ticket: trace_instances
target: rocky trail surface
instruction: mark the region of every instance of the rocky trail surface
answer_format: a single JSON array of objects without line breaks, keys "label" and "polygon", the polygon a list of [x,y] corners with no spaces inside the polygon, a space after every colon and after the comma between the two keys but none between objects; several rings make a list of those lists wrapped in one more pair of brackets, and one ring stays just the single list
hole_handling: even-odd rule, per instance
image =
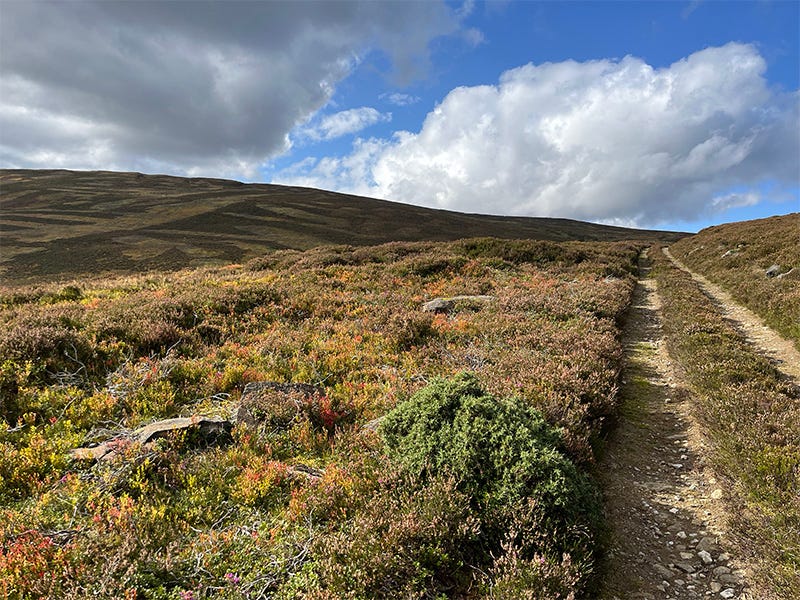
[{"label": "rocky trail surface", "polygon": [[691,416],[689,392],[683,388],[668,355],[661,325],[660,302],[655,280],[647,279],[646,254],[640,267],[641,273],[624,333],[626,366],[623,372],[621,419],[609,442],[598,469],[606,495],[606,515],[612,531],[607,568],[607,584],[602,597],[607,600],[720,598],[724,599],[761,600],[762,596],[748,588],[746,566],[737,560],[736,549],[727,542],[722,490],[704,461],[703,442],[697,425]]}]

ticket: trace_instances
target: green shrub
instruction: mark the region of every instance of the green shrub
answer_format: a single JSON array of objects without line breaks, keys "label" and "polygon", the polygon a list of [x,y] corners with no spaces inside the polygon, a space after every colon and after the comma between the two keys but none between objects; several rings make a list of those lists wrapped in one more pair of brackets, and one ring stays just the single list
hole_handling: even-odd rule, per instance
[{"label": "green shrub", "polygon": [[444,474],[454,477],[483,517],[487,551],[496,552],[508,528],[520,512],[529,512],[530,520],[536,522],[540,534],[522,549],[522,559],[532,558],[535,553],[556,556],[569,552],[577,562],[590,561],[593,549],[591,541],[599,523],[599,501],[595,488],[563,452],[560,431],[547,423],[540,413],[523,402],[513,399],[496,399],[484,392],[473,375],[462,374],[451,380],[436,380],[387,415],[380,428],[389,456],[411,472],[424,478]]}]

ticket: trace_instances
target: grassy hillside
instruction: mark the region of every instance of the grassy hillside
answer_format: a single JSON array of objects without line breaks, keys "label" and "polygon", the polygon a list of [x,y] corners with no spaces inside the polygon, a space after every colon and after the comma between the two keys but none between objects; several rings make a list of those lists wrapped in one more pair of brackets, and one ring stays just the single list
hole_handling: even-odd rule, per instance
[{"label": "grassy hillside", "polygon": [[[710,227],[671,246],[672,254],[691,268],[723,287],[738,301],[757,313],[771,326],[800,348],[800,213]],[[773,277],[767,277],[766,270],[774,265],[779,265],[779,273]]]},{"label": "grassy hillside", "polygon": [[[587,474],[597,433],[614,410],[621,355],[617,322],[630,301],[638,247],[628,243],[513,242],[486,238],[446,243],[395,243],[360,249],[327,248],[283,253],[242,266],[84,282],[80,287],[51,285],[5,291],[0,300],[0,589],[5,597],[192,599],[196,598],[565,598],[593,596],[600,526],[597,488]],[[209,438],[192,429],[145,443],[131,438],[131,430],[160,418],[195,415],[226,418],[238,414],[234,428]],[[467,294],[492,297],[455,303],[448,313],[422,312],[425,300]],[[98,461],[70,457],[70,449],[111,441],[112,453]],[[246,384],[262,381],[316,385],[244,394]]]},{"label": "grassy hillside", "polygon": [[331,244],[369,245],[393,241],[442,241],[481,236],[515,239],[576,240],[658,240],[672,243],[682,234],[616,228],[570,220],[496,217],[454,213],[312,189],[199,178],[192,179],[134,173],[4,170],[0,172],[0,275],[6,283],[42,281],[108,273],[129,273],[243,262],[270,251],[282,249],[304,249]]}]

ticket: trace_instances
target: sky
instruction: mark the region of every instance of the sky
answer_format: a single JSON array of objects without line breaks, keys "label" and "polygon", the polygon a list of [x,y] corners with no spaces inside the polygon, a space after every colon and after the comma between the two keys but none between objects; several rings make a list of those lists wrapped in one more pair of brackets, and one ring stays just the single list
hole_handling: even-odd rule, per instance
[{"label": "sky", "polygon": [[490,1],[346,2],[52,2],[1,0],[0,5],[0,167],[122,170],[309,186],[437,208],[483,214],[562,217],[616,225],[694,231],[709,225],[800,211],[800,5],[799,1],[525,2]]}]

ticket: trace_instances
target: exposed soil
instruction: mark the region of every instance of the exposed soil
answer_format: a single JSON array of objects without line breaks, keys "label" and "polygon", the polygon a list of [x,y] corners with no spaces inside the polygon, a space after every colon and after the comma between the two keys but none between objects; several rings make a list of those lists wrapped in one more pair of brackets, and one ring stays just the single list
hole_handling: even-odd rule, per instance
[{"label": "exposed soil", "polygon": [[662,252],[680,269],[691,275],[726,318],[732,321],[741,334],[772,360],[780,371],[800,382],[800,351],[789,341],[782,337],[772,329],[764,324],[760,317],[748,309],[740,305],[723,289],[711,282],[707,278],[690,270],[670,253],[669,249],[665,247]]},{"label": "exposed soil", "polygon": [[647,258],[645,254],[640,264],[640,277],[624,332],[626,357],[621,394],[622,403],[620,421],[607,445],[599,470],[606,497],[606,518],[612,530],[604,599],[671,599],[712,598],[761,599],[764,595],[749,590],[746,566],[737,560],[736,551],[727,540],[723,493],[705,462],[702,437],[690,411],[690,393],[683,388],[668,356],[661,325],[660,301],[655,280],[648,278]]}]

